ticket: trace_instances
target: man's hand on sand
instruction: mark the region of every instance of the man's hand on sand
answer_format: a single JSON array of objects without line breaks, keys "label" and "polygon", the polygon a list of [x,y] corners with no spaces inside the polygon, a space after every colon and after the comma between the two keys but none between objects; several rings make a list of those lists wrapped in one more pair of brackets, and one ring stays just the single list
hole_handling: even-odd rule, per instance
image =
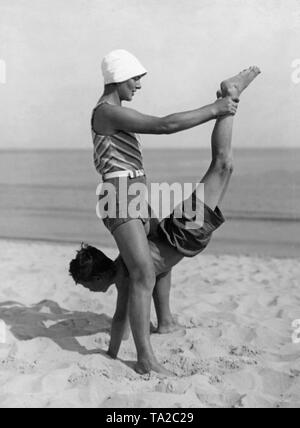
[{"label": "man's hand on sand", "polygon": [[157,334],[164,335],[173,333],[178,332],[182,332],[186,331],[186,328],[182,325],[180,325],[173,317],[172,319],[156,327],[151,323],[150,328],[150,333],[153,334]]}]

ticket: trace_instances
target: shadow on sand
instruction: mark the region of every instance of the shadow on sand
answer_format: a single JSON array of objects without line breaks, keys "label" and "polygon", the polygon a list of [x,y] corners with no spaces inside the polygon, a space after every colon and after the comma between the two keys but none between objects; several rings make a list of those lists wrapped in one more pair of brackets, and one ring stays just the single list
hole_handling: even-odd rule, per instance
[{"label": "shadow on sand", "polygon": [[88,350],[78,342],[76,338],[89,336],[101,333],[110,333],[112,320],[105,314],[97,314],[89,312],[71,312],[60,307],[56,302],[46,300],[37,304],[27,307],[19,303],[11,301],[0,303],[0,319],[4,321],[9,328],[11,333],[19,340],[24,341],[30,340],[41,337],[51,339],[61,348],[66,351],[77,352],[83,355],[101,354],[106,355],[105,351],[98,349],[92,350]]}]

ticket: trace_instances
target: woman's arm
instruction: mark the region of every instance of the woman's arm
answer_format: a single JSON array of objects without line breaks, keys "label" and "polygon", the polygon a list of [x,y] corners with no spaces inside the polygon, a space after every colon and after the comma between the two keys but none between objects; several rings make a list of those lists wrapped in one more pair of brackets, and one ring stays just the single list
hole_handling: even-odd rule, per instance
[{"label": "woman's arm", "polygon": [[102,133],[105,125],[105,133],[112,134],[120,130],[130,132],[134,132],[142,134],[172,134],[198,126],[218,117],[230,114],[234,115],[237,109],[238,103],[234,102],[231,98],[223,98],[218,100],[214,103],[195,110],[179,113],[172,114],[161,118],[153,116],[145,115],[129,108],[108,104],[102,104],[97,110],[94,117],[94,127],[97,132]]}]

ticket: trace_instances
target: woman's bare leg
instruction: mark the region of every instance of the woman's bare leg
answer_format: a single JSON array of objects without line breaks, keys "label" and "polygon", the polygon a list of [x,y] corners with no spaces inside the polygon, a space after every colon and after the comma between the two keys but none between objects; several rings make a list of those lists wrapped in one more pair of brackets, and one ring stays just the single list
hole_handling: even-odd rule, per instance
[{"label": "woman's bare leg", "polygon": [[152,296],[156,281],[155,272],[147,238],[142,222],[139,220],[133,220],[121,226],[115,231],[114,236],[125,264],[129,272],[130,279],[129,314],[131,327],[137,350],[137,356],[138,360],[136,370],[139,374],[145,374],[154,371],[164,375],[170,375],[171,373],[163,368],[158,362],[153,351],[150,340],[150,331],[149,327],[150,323],[151,304]]}]

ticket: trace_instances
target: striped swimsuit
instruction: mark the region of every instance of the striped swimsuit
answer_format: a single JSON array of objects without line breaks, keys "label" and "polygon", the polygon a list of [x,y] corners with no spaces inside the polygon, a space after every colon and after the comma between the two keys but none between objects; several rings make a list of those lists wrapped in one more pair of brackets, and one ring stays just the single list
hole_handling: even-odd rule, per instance
[{"label": "striped swimsuit", "polygon": [[92,117],[92,134],[94,146],[94,161],[97,172],[103,176],[104,174],[120,171],[135,171],[143,169],[143,158],[140,138],[137,134],[121,131],[111,136],[104,136],[99,134],[94,130],[93,123],[94,115],[98,107],[107,102],[100,102],[94,109]]},{"label": "striped swimsuit", "polygon": [[[93,120],[97,108],[106,102],[100,102],[94,109],[92,117],[92,133],[94,145],[94,161],[97,172],[103,177],[109,173],[128,171],[136,171],[143,170],[143,159],[140,138],[137,134],[121,131],[111,136],[104,136],[97,133],[93,126]],[[121,181],[125,184],[127,191],[126,203],[128,207],[132,199],[136,198],[128,190],[130,185],[138,183],[147,186],[147,181],[146,176],[142,176],[134,179],[129,179],[129,177],[118,179],[120,178],[109,179],[108,181],[113,184],[116,192],[116,199],[112,204],[116,203],[116,217],[105,217],[103,221],[107,229],[113,234],[118,227],[136,218],[136,217],[130,217],[129,213],[124,217],[121,213],[121,207],[125,207],[120,190],[120,185]],[[148,213],[137,216],[145,226],[149,221],[150,208],[145,198],[142,202],[145,202]],[[104,195],[99,197],[100,201]]]}]

